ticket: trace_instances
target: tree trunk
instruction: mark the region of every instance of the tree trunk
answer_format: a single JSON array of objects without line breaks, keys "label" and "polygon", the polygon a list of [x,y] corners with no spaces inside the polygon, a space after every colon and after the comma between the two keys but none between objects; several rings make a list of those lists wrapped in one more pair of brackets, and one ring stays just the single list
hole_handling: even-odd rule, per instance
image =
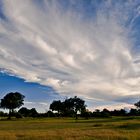
[{"label": "tree trunk", "polygon": [[60,110],[58,110],[58,117],[60,117]]},{"label": "tree trunk", "polygon": [[77,110],[75,113],[76,121],[78,119]]},{"label": "tree trunk", "polygon": [[11,109],[9,109],[9,113],[8,118],[10,121],[11,117]]}]

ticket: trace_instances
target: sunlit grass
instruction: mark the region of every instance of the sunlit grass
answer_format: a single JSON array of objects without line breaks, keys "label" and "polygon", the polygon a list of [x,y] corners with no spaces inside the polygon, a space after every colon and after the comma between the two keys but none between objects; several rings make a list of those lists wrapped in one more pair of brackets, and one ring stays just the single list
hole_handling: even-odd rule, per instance
[{"label": "sunlit grass", "polygon": [[87,120],[81,119],[77,120],[77,121],[71,118],[49,118],[37,119],[39,118],[34,119],[30,118],[22,119],[15,120],[17,119],[9,120],[1,120],[0,123],[0,140],[55,140],[53,139],[60,140],[91,140],[139,140],[140,138],[140,118],[138,117],[112,117],[114,118],[100,119],[91,119]]}]

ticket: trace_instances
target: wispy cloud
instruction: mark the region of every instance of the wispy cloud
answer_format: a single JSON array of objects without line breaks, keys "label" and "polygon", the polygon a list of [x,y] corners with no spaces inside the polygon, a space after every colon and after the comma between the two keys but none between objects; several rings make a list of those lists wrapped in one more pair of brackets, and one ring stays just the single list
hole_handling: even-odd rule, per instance
[{"label": "wispy cloud", "polygon": [[136,18],[139,18],[139,8],[135,9],[136,5],[138,5],[138,1],[128,1],[124,2],[104,1],[100,2],[91,1],[89,8],[91,11],[86,10],[87,2],[85,7],[81,4],[85,1],[75,1],[71,0],[66,2],[60,1],[60,4],[57,0],[51,1],[46,0],[39,2],[40,1],[16,0],[11,1],[7,0],[3,0],[3,12],[6,19],[0,19],[0,67],[6,69],[16,75],[25,79],[26,81],[37,82],[43,85],[47,85],[51,86],[62,95],[67,96],[77,95],[86,99],[96,99],[106,101],[119,101],[119,99],[132,95],[140,95],[139,90],[140,92],[140,74],[139,63],[133,62],[139,57],[139,53],[135,54],[133,50],[135,47],[135,42],[136,38],[133,38],[134,33],[132,24],[134,24]]}]

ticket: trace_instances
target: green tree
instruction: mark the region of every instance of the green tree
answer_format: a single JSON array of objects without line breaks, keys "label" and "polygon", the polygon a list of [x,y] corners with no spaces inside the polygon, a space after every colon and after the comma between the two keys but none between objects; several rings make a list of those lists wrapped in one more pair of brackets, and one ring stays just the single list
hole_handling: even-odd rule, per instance
[{"label": "green tree", "polygon": [[38,117],[38,113],[35,108],[33,108],[29,110],[29,114],[30,112],[29,116],[32,117]]},{"label": "green tree", "polygon": [[14,111],[14,109],[18,108],[24,104],[23,102],[25,97],[25,96],[20,93],[16,92],[15,93],[11,92],[12,93],[7,93],[9,94],[5,95],[3,99],[1,99],[0,107],[5,109],[9,109],[9,117],[7,118],[11,119],[11,115]]},{"label": "green tree", "polygon": [[59,115],[60,115],[60,114],[62,110],[62,106],[63,106],[61,101],[59,100],[57,101],[53,101],[50,105],[50,109],[53,111],[57,111]]},{"label": "green tree", "polygon": [[53,101],[50,105],[50,109],[53,111],[57,111],[59,115],[62,114],[60,115],[67,116],[75,116],[77,120],[78,118],[78,111],[81,115],[81,112],[85,110],[86,108],[85,101],[81,99],[76,96],[73,98],[68,98],[64,100],[66,101],[61,102],[60,100],[56,101]]},{"label": "green tree", "polygon": [[80,113],[84,110],[86,109],[85,101],[81,99],[76,96],[73,98],[68,99],[71,100],[71,103],[73,107],[73,109],[76,119],[78,119],[78,114],[76,113],[80,112]]},{"label": "green tree", "polygon": [[18,114],[19,112],[22,116],[27,117],[29,116],[30,110],[25,107],[23,107],[19,109]]},{"label": "green tree", "polygon": [[76,96],[73,98],[71,98],[67,99],[67,104],[69,109],[73,111],[76,119],[78,119],[78,111],[81,115],[81,112],[85,110],[86,108],[85,101],[81,99]]}]

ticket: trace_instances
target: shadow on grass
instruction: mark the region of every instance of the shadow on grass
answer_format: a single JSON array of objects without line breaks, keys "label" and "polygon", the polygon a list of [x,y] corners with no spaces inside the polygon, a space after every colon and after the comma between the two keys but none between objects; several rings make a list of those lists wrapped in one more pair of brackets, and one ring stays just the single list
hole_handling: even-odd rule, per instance
[{"label": "shadow on grass", "polygon": [[123,122],[129,120],[127,121],[132,120],[140,120],[140,117],[110,117],[108,118],[97,118],[83,119],[73,120],[69,122],[65,122],[68,123],[101,123],[116,122]]},{"label": "shadow on grass", "polygon": [[137,130],[135,129],[140,129],[140,124],[124,124],[117,126],[117,128],[122,129],[135,130],[133,129]]},{"label": "shadow on grass", "polygon": [[18,121],[23,119],[17,118],[10,118],[12,119],[6,118],[1,118],[0,121]]}]

